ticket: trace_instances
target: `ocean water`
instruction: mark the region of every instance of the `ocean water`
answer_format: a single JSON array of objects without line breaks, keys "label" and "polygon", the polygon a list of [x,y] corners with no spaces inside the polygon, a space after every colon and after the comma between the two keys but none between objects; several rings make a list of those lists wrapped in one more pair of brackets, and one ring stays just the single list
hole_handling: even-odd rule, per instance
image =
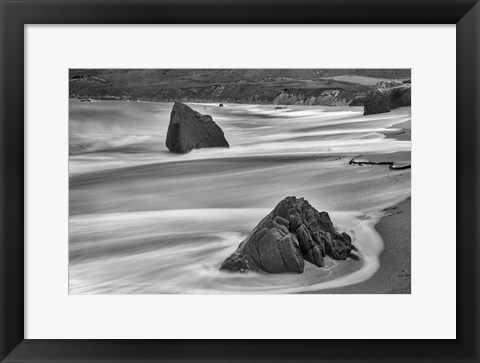
[{"label": "ocean water", "polygon": [[[379,165],[362,166],[350,165],[348,160],[359,155],[384,154],[388,162],[388,154],[411,151],[411,142],[384,137],[386,130],[411,120],[411,107],[404,107],[385,114],[363,116],[363,107],[288,106],[284,109],[275,109],[275,105],[252,105],[226,104],[222,109],[216,104],[188,104],[195,110],[210,115],[223,130],[231,147],[194,150],[184,155],[169,153],[165,141],[172,103],[105,101],[82,102],[70,100],[70,146],[69,293],[74,294],[136,294],[181,293],[219,294],[315,292],[322,289],[348,285],[368,279],[378,268],[383,242],[374,227],[384,208],[396,204],[410,195],[410,170],[394,171]],[[307,263],[304,274],[235,274],[219,271],[220,265],[257,224],[280,200],[289,195],[306,198],[317,210],[329,212],[335,227],[352,235],[360,258],[340,262],[328,260],[324,269]]]}]

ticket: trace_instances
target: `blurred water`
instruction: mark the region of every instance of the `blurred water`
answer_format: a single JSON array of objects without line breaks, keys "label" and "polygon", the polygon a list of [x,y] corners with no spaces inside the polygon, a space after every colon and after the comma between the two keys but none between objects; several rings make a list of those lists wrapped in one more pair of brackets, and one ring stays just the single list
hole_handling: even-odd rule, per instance
[{"label": "blurred water", "polygon": [[[249,105],[227,104],[223,109],[214,104],[188,104],[201,113],[210,114],[223,130],[231,147],[194,150],[184,155],[170,154],[164,145],[172,103],[104,101],[84,102],[70,100],[70,293],[275,293],[311,291],[358,282],[366,279],[376,271],[382,243],[373,226],[382,208],[394,204],[410,195],[410,171],[392,171],[382,166],[348,166],[350,158],[359,154],[380,154],[410,151],[412,142],[386,138],[382,132],[394,125],[410,120],[410,108],[401,108],[386,114],[363,116],[363,108],[345,108],[294,106],[278,110],[272,105]],[[231,254],[246,235],[279,201],[288,195],[303,196],[317,209],[329,211],[335,225],[354,235],[354,242],[360,251],[361,259],[338,262],[329,260],[324,270],[308,264],[302,275],[229,274],[218,270],[223,260]]]}]

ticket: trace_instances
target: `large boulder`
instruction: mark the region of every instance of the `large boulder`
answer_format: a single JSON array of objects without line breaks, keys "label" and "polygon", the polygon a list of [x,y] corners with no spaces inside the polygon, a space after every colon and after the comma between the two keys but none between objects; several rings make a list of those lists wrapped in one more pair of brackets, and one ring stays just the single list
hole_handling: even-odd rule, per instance
[{"label": "large boulder", "polygon": [[262,220],[239,246],[237,250],[223,262],[221,269],[236,272],[257,271],[271,273],[301,273],[304,269],[304,259],[320,267],[324,267],[324,257],[328,256],[337,260],[344,260],[349,256],[352,249],[351,238],[347,233],[337,233],[327,212],[319,212],[302,198],[298,199],[292,196],[284,199]]},{"label": "large boulder", "polygon": [[215,123],[210,115],[204,115],[193,110],[185,104],[179,102],[175,102],[171,114],[166,140],[166,146],[171,152],[178,153],[186,153],[193,149],[217,147],[230,147],[224,136],[222,129]]},{"label": "large boulder", "polygon": [[383,113],[402,106],[411,106],[411,84],[397,81],[390,81],[388,82],[381,82],[376,85],[374,89],[370,90],[365,97],[363,101],[364,107],[364,115]]}]

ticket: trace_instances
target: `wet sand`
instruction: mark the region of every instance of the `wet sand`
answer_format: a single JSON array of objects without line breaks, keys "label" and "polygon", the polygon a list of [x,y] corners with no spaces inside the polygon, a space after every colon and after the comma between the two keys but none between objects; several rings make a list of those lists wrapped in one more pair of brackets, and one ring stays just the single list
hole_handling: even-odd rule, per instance
[{"label": "wet sand", "polygon": [[[392,207],[383,210],[384,215],[376,225],[375,228],[383,239],[384,248],[380,256],[380,267],[370,279],[355,285],[323,290],[317,293],[326,294],[330,293],[337,294],[411,294],[411,197]],[[374,155],[363,155],[356,158],[356,160],[364,159],[372,162],[391,161],[398,165],[411,164],[411,152],[397,152],[397,153]],[[385,137],[400,140],[411,140],[411,120],[393,126],[389,131],[385,133]]]},{"label": "wet sand", "polygon": [[411,293],[411,199],[409,198],[396,206],[383,210],[386,214],[375,227],[382,237],[384,244],[384,249],[380,256],[380,268],[370,279],[358,284],[332,289],[318,291],[318,293],[351,294],[407,294]]},{"label": "wet sand", "polygon": [[[336,294],[411,294],[411,197],[395,206],[384,209],[385,214],[376,225],[375,228],[383,239],[384,248],[380,256],[380,267],[370,279],[360,283],[348,286],[318,291],[318,293],[325,294],[331,293]],[[367,160],[373,162],[392,161],[397,165],[411,164],[411,152],[397,152],[397,153],[374,155],[361,155],[355,160]],[[411,140],[411,120],[393,126],[393,131],[385,132],[385,137],[400,140]]]},{"label": "wet sand", "polygon": [[386,138],[393,138],[400,141],[411,140],[411,120],[409,120],[402,123],[397,124],[390,128],[391,132],[389,132],[385,133]]}]

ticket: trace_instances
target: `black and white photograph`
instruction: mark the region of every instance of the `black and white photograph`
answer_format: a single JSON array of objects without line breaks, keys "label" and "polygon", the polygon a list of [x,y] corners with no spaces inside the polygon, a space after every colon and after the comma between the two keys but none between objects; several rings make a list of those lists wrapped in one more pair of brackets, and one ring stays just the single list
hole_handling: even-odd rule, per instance
[{"label": "black and white photograph", "polygon": [[179,294],[411,294],[411,120],[412,69],[94,69],[69,69],[69,138],[68,142],[69,204],[68,292],[72,295]]}]

